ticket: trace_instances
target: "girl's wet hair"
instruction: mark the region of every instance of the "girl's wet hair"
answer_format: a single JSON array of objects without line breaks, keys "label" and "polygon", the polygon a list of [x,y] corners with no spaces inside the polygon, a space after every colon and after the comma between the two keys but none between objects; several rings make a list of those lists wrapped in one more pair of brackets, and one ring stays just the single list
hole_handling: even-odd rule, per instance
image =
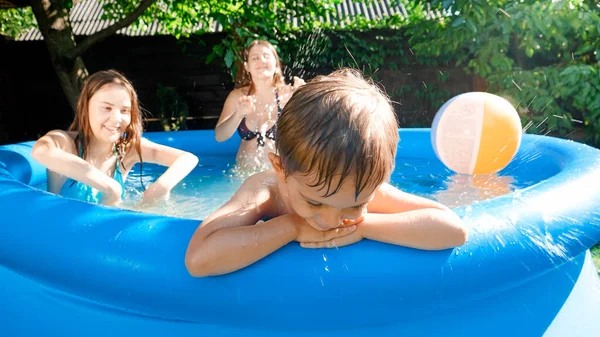
[{"label": "girl's wet hair", "polygon": [[84,85],[79,96],[74,120],[70,126],[68,131],[76,131],[77,135],[76,142],[78,147],[82,152],[82,158],[86,157],[90,140],[93,134],[89,121],[89,103],[94,94],[106,85],[118,85],[124,88],[128,93],[131,99],[131,121],[122,135],[115,145],[122,166],[123,164],[123,158],[131,149],[135,149],[138,155],[141,164],[142,164],[141,147],[141,137],[143,130],[142,116],[139,105],[137,94],[131,82],[122,74],[114,70],[99,71],[89,76]]},{"label": "girl's wet hair", "polygon": [[[277,88],[285,85],[282,69],[282,65],[277,52],[274,46],[269,42],[265,40],[255,40],[243,51],[243,60],[246,65],[249,60],[249,54],[251,50],[254,46],[264,46],[268,48],[273,54],[276,62],[276,70],[273,76],[273,80],[272,85]],[[242,74],[241,87],[250,85],[250,94],[254,93],[256,88],[254,83],[249,72],[242,68],[243,73]]]},{"label": "girl's wet hair", "polygon": [[324,189],[324,198],[336,193],[349,176],[354,178],[356,199],[365,188],[375,188],[389,179],[394,167],[397,144],[399,140],[397,120],[388,96],[377,86],[365,79],[359,71],[345,68],[334,72],[327,76],[318,76],[297,90],[286,105],[277,123],[278,135],[276,145],[286,176],[298,172],[316,177],[313,186]]}]

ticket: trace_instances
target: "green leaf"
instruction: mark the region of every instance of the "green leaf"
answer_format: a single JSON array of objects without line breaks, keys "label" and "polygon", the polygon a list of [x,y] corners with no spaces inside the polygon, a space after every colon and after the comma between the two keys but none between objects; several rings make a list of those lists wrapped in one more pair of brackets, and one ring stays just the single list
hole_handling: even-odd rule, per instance
[{"label": "green leaf", "polygon": [[581,96],[583,98],[588,96],[592,88],[590,84],[588,83],[584,83],[583,88],[580,95],[578,96]]},{"label": "green leaf", "polygon": [[457,17],[459,18],[455,19],[451,26],[453,28],[457,27],[465,23],[465,19],[461,17]]},{"label": "green leaf", "polygon": [[526,48],[525,52],[526,56],[528,56],[530,58],[532,57],[534,53],[534,49],[530,47]]},{"label": "green leaf", "polygon": [[205,63],[207,64],[210,64],[216,56],[217,55],[213,52],[211,53],[207,56]]},{"label": "green leaf", "polygon": [[574,54],[579,56],[580,55],[585,54],[593,50],[596,46],[586,43],[578,48],[575,52]]},{"label": "green leaf", "polygon": [[466,20],[467,27],[474,33],[477,33],[478,30],[477,27],[473,21],[474,20]]},{"label": "green leaf", "polygon": [[233,52],[232,49],[227,49],[224,59],[226,64],[227,68],[231,68],[232,65],[234,61],[235,57]]},{"label": "green leaf", "polygon": [[222,45],[218,44],[213,47],[213,51],[216,55],[221,56],[223,55],[223,49]]}]

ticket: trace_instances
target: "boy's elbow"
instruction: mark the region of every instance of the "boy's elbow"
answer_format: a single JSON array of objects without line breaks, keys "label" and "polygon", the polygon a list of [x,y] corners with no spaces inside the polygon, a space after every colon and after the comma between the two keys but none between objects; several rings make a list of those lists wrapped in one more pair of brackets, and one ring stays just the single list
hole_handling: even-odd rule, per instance
[{"label": "boy's elbow", "polygon": [[[438,248],[444,249],[458,247],[463,245],[467,242],[469,234],[468,230],[463,220],[455,213],[449,209],[446,211],[436,210],[431,213],[432,217],[437,219],[446,225],[443,226],[447,228],[446,233],[444,236],[442,247]],[[437,220],[431,219],[435,222]]]},{"label": "boy's elbow", "polygon": [[456,232],[456,241],[454,246],[456,247],[464,245],[467,242],[469,233],[463,222],[461,221]]},{"label": "boy's elbow", "polygon": [[469,234],[463,220],[459,216],[452,212],[452,218],[449,225],[452,229],[450,237],[450,243],[451,247],[456,247],[464,245],[467,242]]},{"label": "boy's elbow", "polygon": [[203,277],[212,275],[209,269],[209,265],[206,260],[196,254],[192,254],[188,253],[185,258],[185,265],[188,272],[191,276],[196,277]]}]

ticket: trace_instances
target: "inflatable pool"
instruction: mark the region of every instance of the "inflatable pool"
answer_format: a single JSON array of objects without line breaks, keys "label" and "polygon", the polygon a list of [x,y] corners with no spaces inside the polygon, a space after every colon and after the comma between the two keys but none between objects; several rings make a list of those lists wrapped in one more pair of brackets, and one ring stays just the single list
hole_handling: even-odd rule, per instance
[{"label": "inflatable pool", "polygon": [[[520,173],[532,183],[511,193],[456,208],[469,227],[469,242],[458,249],[428,252],[364,240],[358,244],[338,249],[307,250],[293,243],[240,272],[218,277],[192,278],[183,266],[186,246],[199,221],[110,208],[58,197],[34,187],[45,181],[45,170],[30,157],[32,142],[2,146],[0,150],[0,326],[1,336],[194,336],[502,336],[598,336],[600,330],[600,288],[588,249],[600,240],[600,151],[582,144],[544,136],[524,135],[519,153],[506,169]],[[236,157],[237,140],[216,144],[212,131],[191,131],[171,133],[146,133],[146,138],[197,153],[198,157],[213,155]],[[432,148],[429,129],[400,130],[398,166],[410,157],[440,166]]]}]

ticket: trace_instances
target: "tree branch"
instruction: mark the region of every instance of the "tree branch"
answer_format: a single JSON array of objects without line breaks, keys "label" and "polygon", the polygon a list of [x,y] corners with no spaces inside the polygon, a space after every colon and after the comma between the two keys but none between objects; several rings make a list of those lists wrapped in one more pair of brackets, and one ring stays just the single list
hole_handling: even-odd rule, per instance
[{"label": "tree branch", "polygon": [[110,36],[123,28],[128,26],[138,19],[141,14],[156,0],[143,0],[137,8],[126,16],[126,17],[110,26],[87,37],[80,43],[78,43],[76,48],[66,55],[68,58],[73,59],[81,55],[92,46],[96,43]]}]

